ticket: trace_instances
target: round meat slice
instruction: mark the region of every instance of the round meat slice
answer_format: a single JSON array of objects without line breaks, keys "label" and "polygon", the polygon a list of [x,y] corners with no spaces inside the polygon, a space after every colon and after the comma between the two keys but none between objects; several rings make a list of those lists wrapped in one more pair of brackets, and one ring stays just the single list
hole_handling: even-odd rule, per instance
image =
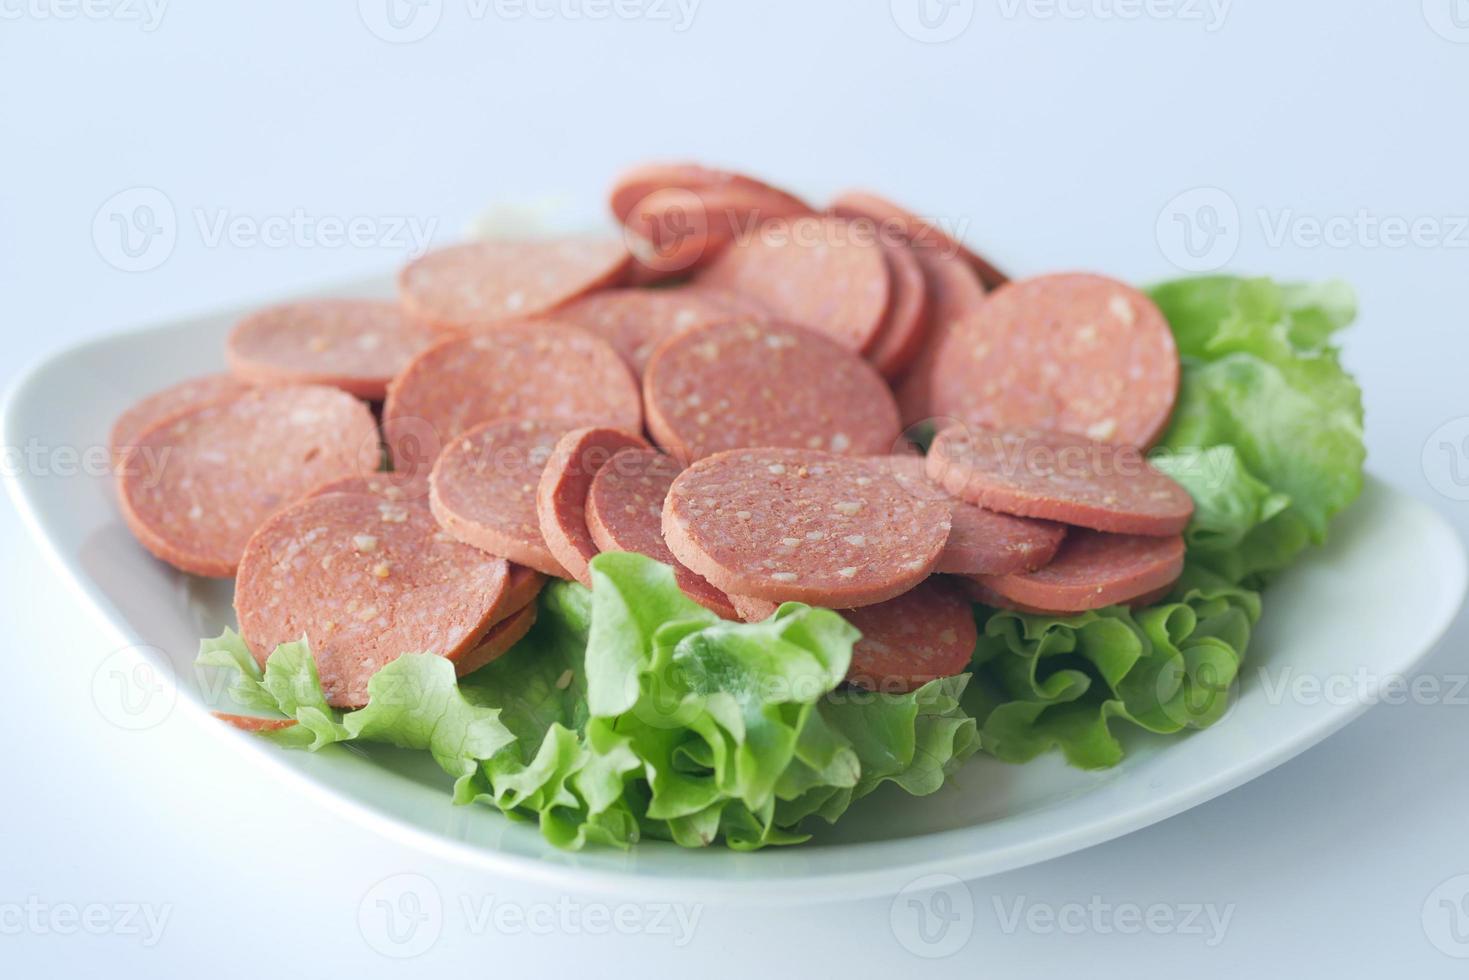
[{"label": "round meat slice", "polygon": [[508,564],[444,536],[427,510],[359,494],[332,494],[304,500],[273,517],[251,538],[240,564],[234,603],[242,636],[261,665],[278,644],[308,638],[329,705],[354,708],[368,702],[367,682],[375,672],[404,653],[434,653],[450,659],[462,673],[464,656],[480,645],[508,581]]},{"label": "round meat slice", "polygon": [[812,214],[806,206],[756,188],[735,185],[698,189],[674,187],[659,188],[638,201],[623,221],[626,241],[635,259],[635,268],[640,278],[682,276],[712,261],[724,248],[767,220]]},{"label": "round meat slice", "polygon": [[430,252],[406,266],[399,276],[399,288],[404,310],[413,320],[435,329],[479,330],[546,313],[588,292],[612,284],[622,276],[631,258],[622,242],[613,239],[571,238],[522,241],[491,240],[468,243]]},{"label": "round meat slice", "polygon": [[775,601],[755,598],[747,596],[729,595],[729,600],[739,618],[745,622],[762,622],[770,617],[778,610],[781,603]]},{"label": "round meat slice", "polygon": [[932,397],[933,371],[943,356],[943,346],[960,324],[977,314],[985,299],[984,288],[974,271],[960,259],[935,250],[916,250],[912,252],[924,273],[927,303],[927,329],[921,346],[895,390],[903,424],[912,425],[934,419],[935,413]]},{"label": "round meat slice", "polygon": [[1052,432],[986,430],[955,425],[938,433],[926,458],[928,476],[959,498],[1002,513],[1057,521],[1105,532],[1159,536],[1181,534],[1193,514],[1193,500],[1183,487],[1148,463],[1139,449]]},{"label": "round meat slice", "polygon": [[536,499],[541,474],[560,438],[576,424],[557,420],[509,420],[484,424],[456,438],[438,458],[431,475],[430,507],[441,525],[454,539],[549,575],[564,578],[572,577],[549,550],[539,527]]},{"label": "round meat slice", "polygon": [[877,195],[862,191],[848,191],[836,198],[830,207],[831,213],[851,219],[867,219],[876,223],[884,231],[890,230],[898,234],[919,250],[959,257],[975,271],[987,289],[995,289],[1009,281],[1008,277],[988,261],[931,221],[920,217]]},{"label": "round meat slice", "polygon": [[1121,282],[1091,274],[1058,274],[1013,282],[990,295],[976,316],[960,324],[945,341],[932,376],[934,413],[991,428],[1034,428],[1071,433],[1106,442],[1148,447],[1158,439],[1169,421],[1179,386],[1180,358],[1168,323],[1149,297]]},{"label": "round meat slice", "polygon": [[640,397],[635,379],[611,345],[581,329],[554,321],[536,321],[469,336],[449,338],[423,352],[390,384],[384,414],[384,432],[396,471],[414,472],[415,467],[429,467],[442,447],[473,426],[502,418],[567,419],[637,431],[642,427]]},{"label": "round meat slice", "polygon": [[267,734],[294,727],[299,723],[293,718],[269,718],[257,716],[250,716],[224,712],[214,711],[210,713],[216,718],[242,731],[257,734]]},{"label": "round meat slice", "polygon": [[953,584],[931,578],[900,596],[875,605],[842,611],[842,615],[863,634],[854,646],[846,681],[862,688],[885,693],[901,693],[911,691],[934,679],[960,674],[968,667],[979,639],[971,605]]},{"label": "round meat slice", "polygon": [[570,431],[559,440],[541,473],[536,494],[536,509],[540,530],[547,547],[560,564],[580,583],[591,588],[591,578],[588,563],[599,551],[588,529],[586,514],[588,492],[595,476],[615,454],[622,450],[647,448],[647,444],[641,437],[618,429],[589,427]]},{"label": "round meat slice", "polygon": [[977,583],[994,594],[1027,610],[1068,614],[1131,602],[1169,588],[1182,574],[1185,548],[1182,536],[1161,537],[1109,534],[1079,529],[1070,533],[1051,564],[1030,573],[976,577]]},{"label": "round meat slice", "polygon": [[897,408],[883,379],[857,355],[818,333],[791,325],[738,321],[694,330],[670,339],[656,352],[643,379],[648,430],[660,446],[681,460],[693,461],[724,450],[758,446],[808,448],[855,454],[888,453],[900,436]]},{"label": "round meat slice", "polygon": [[676,583],[686,596],[726,619],[740,618],[729,597],[680,563],[666,545],[661,530],[662,508],[669,489],[682,469],[671,457],[655,450],[633,448],[620,451],[596,473],[586,499],[586,524],[598,551],[621,551],[641,554],[674,567]]},{"label": "round meat slice", "polygon": [[720,299],[716,293],[681,289],[616,289],[593,293],[570,304],[556,313],[558,320],[584,329],[602,338],[612,345],[637,375],[641,376],[655,348],[669,337],[702,326],[750,316],[749,303],[742,308]]},{"label": "round meat slice", "polygon": [[249,391],[252,386],[228,374],[214,374],[187,380],[146,397],[132,406],[118,417],[111,431],[109,441],[110,451],[115,462],[120,463],[127,450],[135,444],[140,434],[163,420],[189,412],[204,406],[230,400]]},{"label": "round meat slice", "polygon": [[891,380],[900,377],[923,346],[927,329],[927,314],[928,300],[923,271],[911,249],[904,245],[882,243],[882,249],[891,274],[892,297],[883,323],[875,340],[865,356],[884,377]]},{"label": "round meat slice", "polygon": [[246,317],[232,330],[226,346],[231,371],[244,382],[256,384],[279,383],[320,384],[337,387],[360,398],[380,402],[385,396],[388,383],[414,356],[439,339],[434,331],[408,321],[396,302],[342,299],[305,301],[268,308]]},{"label": "round meat slice", "polygon": [[611,210],[619,222],[626,223],[641,201],[659,191],[672,188],[710,194],[724,194],[769,202],[769,206],[782,214],[812,213],[810,206],[795,196],[752,177],[690,163],[650,163],[639,165],[620,174],[614,182],[609,201]]},{"label": "round meat slice", "polygon": [[393,502],[413,503],[427,506],[429,490],[428,472],[420,469],[417,473],[377,472],[365,475],[353,475],[333,479],[313,489],[308,496],[319,496],[331,493],[356,493],[372,495]]},{"label": "round meat slice", "polygon": [[538,611],[536,603],[532,602],[515,609],[494,623],[475,646],[456,661],[456,671],[459,676],[467,675],[509,652],[530,630],[536,621]]},{"label": "round meat slice", "polygon": [[216,578],[233,575],[250,535],[272,515],[330,479],[373,472],[378,468],[380,453],[376,426],[367,405],[336,389],[317,386],[282,386],[253,389],[226,402],[212,404],[161,422],[139,435],[118,471],[118,488],[124,518],[137,539],[157,557],[187,572]]},{"label": "round meat slice", "polygon": [[[1039,608],[1015,602],[1000,595],[979,580],[972,578],[958,577],[954,579],[972,600],[992,608],[1046,616],[1067,616],[1076,615],[1075,611],[1067,611]],[[1165,600],[1172,591],[1174,585],[1170,584],[1124,603],[1134,609],[1148,608]]]},{"label": "round meat slice", "polygon": [[729,451],[698,462],[675,479],[663,509],[663,533],[668,546],[681,562],[726,593],[776,601],[794,600],[834,608],[849,608],[882,602],[911,589],[933,570],[949,533],[950,517],[945,504],[914,497],[902,484],[867,461],[820,452],[773,448]]},{"label": "round meat slice", "polygon": [[1013,573],[1033,570],[1043,566],[1051,560],[1066,533],[1064,525],[994,512],[956,498],[926,476],[923,457],[894,455],[873,461],[891,472],[911,493],[924,499],[941,500],[949,506],[952,530],[934,571],[960,575]]},{"label": "round meat slice", "polygon": [[702,287],[726,289],[752,298],[778,319],[823,332],[852,351],[864,351],[872,346],[884,321],[891,292],[889,270],[881,247],[873,237],[856,233],[842,219],[809,217],[764,223],[751,236],[726,248],[697,278]]}]

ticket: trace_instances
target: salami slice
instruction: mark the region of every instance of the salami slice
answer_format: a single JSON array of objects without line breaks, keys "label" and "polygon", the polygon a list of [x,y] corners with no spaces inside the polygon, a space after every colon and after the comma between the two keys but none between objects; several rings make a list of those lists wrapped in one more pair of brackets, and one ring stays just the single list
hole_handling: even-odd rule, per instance
[{"label": "salami slice", "polygon": [[993,428],[1035,428],[1072,433],[1100,441],[1148,447],[1160,436],[1171,415],[1179,384],[1179,357],[1170,327],[1154,303],[1137,290],[1109,278],[1087,274],[1059,274],[1012,282],[990,296],[974,317],[957,326],[944,343],[932,377],[934,413]]},{"label": "salami slice", "polygon": [[633,448],[620,451],[596,473],[586,499],[586,522],[593,541],[600,551],[622,551],[641,554],[674,567],[676,582],[685,595],[724,618],[733,620],[739,617],[729,597],[680,563],[666,545],[661,530],[662,508],[670,487],[682,469],[674,459],[656,450]]},{"label": "salami slice", "polygon": [[211,404],[161,422],[141,433],[118,471],[118,489],[125,521],[139,541],[157,557],[187,572],[216,578],[233,575],[250,535],[273,514],[331,478],[373,472],[380,462],[377,429],[365,404],[336,389],[316,386],[282,386],[252,389],[227,402]]},{"label": "salami slice", "polygon": [[467,675],[506,654],[530,631],[537,618],[538,608],[534,601],[515,609],[493,624],[475,646],[456,661],[456,671],[459,676]]},{"label": "salami slice", "polygon": [[364,475],[354,475],[335,478],[313,489],[309,496],[319,496],[331,493],[355,493],[372,495],[393,502],[417,503],[427,506],[429,490],[428,472],[421,470],[415,473],[375,472]]},{"label": "salami slice", "polygon": [[942,431],[935,439],[927,457],[927,474],[950,492],[967,501],[1002,513],[1058,521],[1099,531],[1168,537],[1182,532],[1193,514],[1193,502],[1186,489],[1148,463],[1140,450],[1130,446],[1109,444],[1054,432],[986,430],[955,425]]},{"label": "salami slice", "polygon": [[683,289],[616,289],[593,293],[568,305],[557,313],[558,320],[580,327],[606,340],[623,358],[636,375],[641,376],[655,348],[666,339],[692,329],[733,319],[758,316],[749,303],[740,304],[737,299],[722,300],[717,292]]},{"label": "salami slice", "polygon": [[435,329],[481,330],[524,318],[542,315],[588,292],[612,284],[622,276],[631,258],[622,242],[610,239],[571,238],[550,240],[513,241],[497,240],[473,242],[430,252],[405,267],[398,280],[404,310],[414,321]]},{"label": "salami slice", "polygon": [[883,243],[882,249],[890,271],[892,292],[890,304],[877,336],[865,356],[884,377],[891,380],[900,377],[922,348],[926,336],[928,321],[927,314],[928,300],[923,270],[911,249],[901,244],[893,245]]},{"label": "salami slice", "polygon": [[986,288],[995,289],[1009,281],[1008,277],[988,261],[931,221],[914,214],[888,200],[865,191],[848,191],[834,200],[829,210],[834,214],[852,219],[865,218],[878,224],[882,229],[895,231],[917,249],[961,257],[976,273]]},{"label": "salami slice", "polygon": [[464,655],[478,648],[508,582],[508,564],[444,536],[426,509],[360,494],[331,494],[304,500],[274,516],[251,538],[240,564],[234,602],[242,636],[262,665],[278,644],[306,637],[310,642],[328,704],[351,708],[367,703],[367,680],[379,669],[404,653],[436,653],[454,661],[462,673]]},{"label": "salami slice", "polygon": [[137,443],[139,434],[165,419],[184,414],[204,406],[230,400],[250,390],[251,386],[228,374],[214,374],[187,380],[150,395],[133,405],[118,417],[111,431],[109,441],[110,451],[115,462],[120,464],[127,450]]},{"label": "salami slice", "polygon": [[436,332],[407,320],[396,302],[339,299],[303,301],[264,309],[245,318],[233,329],[226,346],[231,371],[244,382],[257,384],[276,383],[320,384],[337,387],[360,398],[376,401],[384,399],[388,383],[417,354],[437,340]]},{"label": "salami slice", "polygon": [[507,327],[492,332],[446,339],[420,354],[390,385],[384,413],[384,432],[396,469],[411,472],[415,467],[431,465],[440,448],[474,425],[502,418],[570,419],[641,431],[640,395],[634,378],[614,349],[601,339],[575,327],[553,321],[540,321]]},{"label": "salami slice", "polygon": [[949,514],[946,505],[913,497],[895,478],[863,460],[820,452],[773,448],[729,451],[695,463],[674,481],[663,510],[663,533],[670,550],[684,564],[725,592],[776,601],[795,600],[835,608],[849,608],[877,603],[907,591],[928,575],[938,560],[949,531]]},{"label": "salami slice", "polygon": [[660,190],[672,188],[710,193],[726,193],[767,200],[782,213],[811,213],[810,206],[795,196],[752,177],[691,163],[645,163],[621,173],[614,182],[609,201],[612,212],[620,222],[626,222],[640,201]]},{"label": "salami slice", "polygon": [[[1066,616],[1077,615],[1075,611],[1068,611],[1040,608],[1013,601],[999,594],[975,578],[956,577],[952,580],[958,584],[973,601],[993,608],[1046,616]],[[1163,602],[1173,590],[1173,585],[1169,584],[1124,603],[1134,609],[1143,609]]]},{"label": "salami slice", "polygon": [[873,462],[886,469],[911,493],[924,499],[942,501],[950,508],[951,530],[943,551],[935,568],[935,572],[965,575],[982,574],[1003,574],[1033,570],[1043,566],[1052,559],[1066,533],[1064,525],[994,512],[954,497],[927,477],[923,457],[896,455],[878,458]]},{"label": "salami slice", "polygon": [[739,618],[745,622],[764,622],[778,610],[781,603],[775,601],[744,596],[730,595],[729,600]]},{"label": "salami slice", "polygon": [[576,424],[557,420],[507,420],[482,425],[456,438],[439,457],[432,472],[430,502],[433,515],[452,537],[479,549],[560,578],[572,578],[549,549],[540,530],[536,502],[538,484],[546,464],[560,438]]},{"label": "salami slice", "polygon": [[933,404],[933,372],[944,355],[943,346],[963,322],[977,314],[985,299],[984,288],[974,271],[961,260],[935,250],[912,250],[925,276],[927,307],[927,330],[922,345],[895,390],[903,424],[912,425],[933,419],[936,414]]},{"label": "salami slice", "polygon": [[293,718],[269,718],[257,716],[250,716],[224,712],[214,711],[210,713],[216,718],[242,731],[257,734],[276,732],[296,726],[298,722]]},{"label": "salami slice", "polygon": [[646,448],[647,444],[641,437],[618,429],[588,427],[569,431],[557,443],[540,476],[535,502],[539,526],[547,547],[560,564],[578,581],[590,588],[591,578],[588,563],[599,551],[588,528],[586,514],[588,493],[595,475],[620,450]]},{"label": "salami slice", "polygon": [[809,448],[856,454],[886,453],[892,449],[900,434],[896,404],[881,377],[860,357],[818,333],[791,325],[741,321],[704,327],[670,339],[655,354],[643,379],[648,428],[658,445],[682,460],[696,460],[723,450],[757,446]]},{"label": "salami slice", "polygon": [[975,580],[988,591],[1027,610],[1068,614],[1134,601],[1170,588],[1182,572],[1185,548],[1182,536],[1158,537],[1109,534],[1086,530],[1073,531],[1050,564],[1033,572],[999,576],[980,576]]},{"label": "salami slice", "polygon": [[743,239],[764,221],[810,214],[810,209],[798,202],[794,204],[759,189],[736,185],[699,189],[672,187],[657,189],[637,202],[623,221],[629,248],[635,259],[635,265],[642,279],[685,275],[710,262],[732,242]]},{"label": "salami slice", "polygon": [[891,290],[888,266],[882,250],[873,237],[857,233],[842,219],[812,217],[764,223],[750,236],[724,250],[697,278],[702,286],[729,290],[752,298],[779,320],[799,324],[824,333],[852,351],[868,350],[875,341],[888,308]]}]

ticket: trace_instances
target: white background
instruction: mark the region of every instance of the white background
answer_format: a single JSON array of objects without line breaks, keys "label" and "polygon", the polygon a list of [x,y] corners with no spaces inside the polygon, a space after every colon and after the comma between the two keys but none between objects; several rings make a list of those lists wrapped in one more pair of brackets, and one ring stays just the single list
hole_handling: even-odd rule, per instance
[{"label": "white background", "polygon": [[[595,218],[610,175],[639,158],[697,158],[752,171],[814,194],[864,184],[967,227],[970,237],[1014,273],[1085,267],[1140,281],[1176,274],[1188,218],[1204,263],[1285,277],[1343,276],[1358,286],[1364,315],[1344,343],[1367,394],[1371,469],[1469,527],[1457,466],[1469,466],[1468,422],[1434,433],[1469,412],[1466,327],[1469,1],[1410,1],[1240,0],[1211,10],[1203,0],[957,0],[935,32],[913,27],[916,3],[702,0],[687,21],[670,0],[622,0],[621,13],[561,0],[487,6],[470,0],[428,0],[406,30],[434,29],[412,44],[386,27],[384,0],[258,0],[249,4],[177,0],[149,14],[140,1],[0,0],[0,381],[57,346],[126,326],[394,266],[405,256],[392,219],[410,218],[452,239],[490,202],[531,201]],[[507,975],[902,975],[921,968],[956,976],[1463,976],[1465,967],[1428,941],[1423,908],[1438,884],[1469,871],[1468,705],[1382,705],[1319,748],[1224,798],[1107,846],[970,885],[974,914],[949,935],[969,940],[949,959],[919,960],[892,931],[888,900],[789,910],[705,908],[686,946],[670,935],[513,934],[467,921],[461,899],[521,905],[576,900],[444,865],[341,820],[221,754],[177,717],[141,735],[112,728],[91,706],[89,679],[107,651],[7,509],[0,514],[3,680],[0,684],[0,907],[143,903],[169,918],[156,944],[123,928],[68,935],[0,919],[0,971],[8,975],[382,974]],[[356,922],[375,882],[402,872],[424,874],[446,903],[441,933],[420,959],[402,963],[378,955]],[[1207,904],[1233,915],[1221,942],[1187,932],[1120,934],[1089,912],[1070,933],[1004,925],[997,908],[1088,904]],[[138,186],[173,215],[176,237],[127,261],[108,200]],[[387,240],[335,248],[310,234],[323,220],[358,217]],[[1463,621],[1424,668],[1448,682],[1469,672]],[[1418,244],[1386,241],[1372,223],[1417,220]],[[298,229],[273,245],[247,236],[296,213]],[[1312,238],[1312,222],[1349,219],[1332,244]],[[1393,595],[1343,595],[1336,615]],[[241,229],[234,241],[212,237],[221,218]]]}]

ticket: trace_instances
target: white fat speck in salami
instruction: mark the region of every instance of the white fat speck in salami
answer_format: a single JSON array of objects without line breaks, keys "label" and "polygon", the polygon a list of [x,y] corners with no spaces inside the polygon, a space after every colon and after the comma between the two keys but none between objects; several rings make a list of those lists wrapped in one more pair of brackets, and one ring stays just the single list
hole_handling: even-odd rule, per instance
[{"label": "white fat speck in salami", "polygon": [[204,576],[223,577],[233,574],[250,535],[271,516],[329,479],[372,473],[378,467],[380,451],[375,423],[366,405],[337,389],[318,386],[277,386],[252,389],[228,401],[213,404],[162,420],[140,434],[120,465],[117,480],[123,514],[135,537],[157,557],[185,571]]},{"label": "white fat speck in salami", "polygon": [[771,448],[724,452],[694,464],[674,481],[663,509],[663,533],[670,550],[684,564],[726,593],[778,601],[794,600],[835,608],[848,608],[877,603],[906,591],[928,576],[942,551],[951,522],[946,505],[913,497],[897,480],[862,460],[821,452]]},{"label": "white fat speck in salami", "polygon": [[1035,428],[1081,435],[1099,441],[1147,447],[1154,443],[1168,423],[1178,390],[1180,371],[1179,357],[1171,329],[1156,305],[1140,291],[1110,278],[1088,274],[1056,274],[1012,282],[989,296],[976,315],[960,324],[945,341],[932,376],[933,414],[992,428]]},{"label": "white fat speck in salami", "polygon": [[570,238],[532,241],[485,241],[469,243],[430,252],[406,266],[398,279],[404,312],[415,321],[435,329],[479,330],[546,313],[586,293],[616,282],[631,261],[624,244],[612,239]]},{"label": "white fat speck in salami", "polygon": [[889,269],[881,248],[872,237],[853,233],[845,220],[831,218],[809,217],[783,222],[769,222],[756,229],[752,235],[731,245],[698,276],[701,287],[726,289],[750,297],[770,311],[773,317],[824,333],[852,351],[868,350],[882,326],[891,294]]},{"label": "white fat speck in salami", "polygon": [[616,289],[593,293],[570,304],[557,312],[557,320],[582,328],[604,339],[614,347],[636,374],[641,375],[656,347],[668,338],[696,328],[733,319],[758,319],[762,316],[752,303],[743,303],[733,296],[726,298],[716,292],[685,289]]},{"label": "white fat speck in salami", "polygon": [[923,457],[894,455],[875,459],[876,464],[890,471],[909,492],[924,499],[944,501],[950,509],[951,530],[943,552],[935,568],[936,572],[962,575],[999,574],[1028,571],[1044,566],[1051,560],[1065,535],[1065,526],[1058,523],[1003,514],[983,508],[953,496],[926,476]]},{"label": "white fat speck in salami", "polygon": [[384,412],[384,432],[396,469],[411,472],[416,467],[430,465],[439,451],[473,425],[504,418],[572,419],[585,424],[603,424],[632,431],[641,431],[640,393],[630,370],[609,344],[583,330],[554,321],[538,321],[503,328],[487,333],[446,339],[420,354],[390,385]]},{"label": "white fat speck in salami", "polygon": [[537,490],[541,475],[560,437],[577,425],[574,421],[544,420],[508,420],[482,425],[454,439],[439,457],[430,476],[432,512],[446,532],[454,538],[482,550],[557,577],[572,577],[549,550],[541,532],[537,511]]},{"label": "white fat speck in salami", "polygon": [[[367,681],[376,671],[404,653],[435,653],[455,662],[460,671],[479,664],[462,660],[481,643],[509,579],[507,563],[443,536],[429,513],[421,507],[403,507],[401,519],[388,519],[381,498],[359,494],[329,494],[304,500],[274,516],[251,538],[240,564],[234,602],[242,636],[261,665],[278,644],[308,638],[329,704],[349,708],[367,703]],[[376,546],[364,552],[357,543],[364,535],[373,538]]]},{"label": "white fat speck in salami", "polygon": [[388,383],[417,354],[440,338],[429,328],[409,322],[395,301],[331,299],[305,301],[272,307],[247,316],[233,329],[226,345],[231,371],[244,382],[259,384],[276,383],[322,384],[337,387],[360,398],[376,401],[383,399]]},{"label": "white fat speck in salami", "polygon": [[[1051,563],[1033,572],[1008,575],[975,577],[974,582],[997,597],[1024,610],[1068,614],[1151,598],[1161,598],[1182,573],[1185,548],[1182,536],[1154,537],[1102,533],[1088,530],[1072,530]],[[988,602],[981,590],[975,597],[983,602]]]},{"label": "white fat speck in salami", "polygon": [[926,458],[928,476],[957,497],[1001,513],[1051,520],[1112,533],[1167,536],[1180,534],[1193,514],[1193,500],[1182,486],[1149,464],[1139,449],[1052,432],[987,430],[956,425],[939,432]]},{"label": "white fat speck in salami", "polygon": [[536,508],[539,526],[547,547],[556,559],[577,581],[590,588],[592,583],[588,563],[599,551],[587,526],[586,509],[588,493],[595,476],[618,451],[646,448],[647,444],[640,436],[620,430],[601,427],[588,427],[569,431],[557,442],[540,476],[536,497]]},{"label": "white fat speck in salami", "polygon": [[885,383],[867,362],[823,335],[793,325],[740,321],[704,327],[670,339],[656,352],[643,379],[648,429],[659,445],[681,460],[696,460],[724,450],[754,446],[776,446],[858,454],[886,453],[892,449],[900,433],[896,406]]},{"label": "white fat speck in salami", "polygon": [[120,462],[127,449],[133,446],[142,432],[164,419],[183,414],[207,405],[231,400],[249,390],[252,386],[228,374],[214,374],[187,380],[152,394],[137,402],[118,417],[111,431],[109,442],[110,450],[115,461]]}]

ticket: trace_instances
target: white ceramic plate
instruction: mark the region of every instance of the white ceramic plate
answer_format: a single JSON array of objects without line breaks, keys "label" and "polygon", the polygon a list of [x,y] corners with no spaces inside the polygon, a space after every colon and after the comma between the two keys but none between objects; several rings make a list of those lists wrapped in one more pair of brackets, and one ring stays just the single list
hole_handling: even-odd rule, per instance
[{"label": "white ceramic plate", "polygon": [[[1225,720],[1205,731],[1166,739],[1127,734],[1128,758],[1113,770],[1091,773],[1069,769],[1054,756],[1017,768],[981,756],[968,763],[941,792],[922,800],[880,790],[807,845],[748,854],[647,844],[625,853],[605,849],[569,855],[546,846],[534,826],[509,821],[488,807],[452,807],[439,769],[419,754],[337,747],[315,754],[287,751],[233,731],[208,716],[212,686],[191,667],[199,637],[233,624],[229,584],[188,578],[158,563],[133,541],[117,513],[106,476],[66,476],[37,467],[14,475],[7,466],[8,488],[27,522],[82,600],[126,646],[178,681],[179,703],[225,752],[251,756],[280,773],[282,799],[313,791],[351,817],[456,860],[578,891],[597,890],[668,900],[799,900],[853,898],[894,892],[921,875],[939,871],[970,879],[1051,858],[1128,833],[1197,805],[1277,766],[1336,731],[1367,707],[1365,700],[1333,694],[1291,698],[1291,678],[1386,678],[1410,672],[1446,629],[1465,592],[1465,558],[1455,533],[1433,511],[1373,479],[1356,505],[1338,521],[1329,546],[1303,560],[1270,589],[1236,704]],[[57,355],[32,370],[10,393],[3,421],[7,447],[39,446],[57,464],[61,446],[96,456],[116,415],[136,398],[188,376],[223,368],[223,337],[239,311],[228,311],[107,338]],[[381,281],[343,288],[336,294],[381,295],[391,284]]]}]

